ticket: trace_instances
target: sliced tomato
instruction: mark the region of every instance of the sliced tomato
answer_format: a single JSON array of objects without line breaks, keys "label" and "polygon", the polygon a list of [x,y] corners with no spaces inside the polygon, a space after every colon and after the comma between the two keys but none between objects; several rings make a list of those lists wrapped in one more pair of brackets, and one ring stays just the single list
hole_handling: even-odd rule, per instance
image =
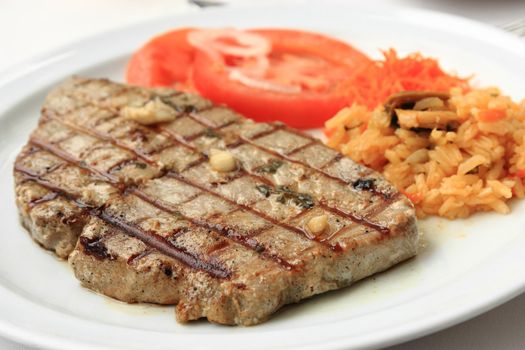
[{"label": "sliced tomato", "polygon": [[365,63],[370,63],[371,61],[368,57],[345,42],[316,33],[289,29],[256,29],[248,31],[250,32],[262,35],[270,40],[272,44],[272,52],[278,52],[291,53],[291,54],[316,56],[333,63],[337,65],[343,65],[352,69],[356,69]]},{"label": "sliced tomato", "polygon": [[[247,31],[251,36],[235,29],[224,29],[196,36],[193,28],[183,28],[155,37],[133,55],[128,65],[126,78],[129,83],[148,87],[169,86],[184,90],[196,89],[198,93],[217,103],[223,103],[243,114],[259,121],[281,120],[292,126],[302,128],[321,127],[325,121],[347,104],[347,99],[340,87],[352,72],[370,61],[367,57],[346,43],[315,33],[284,29],[260,29]],[[253,37],[254,34],[271,44],[271,52],[264,48],[259,39]],[[262,54],[252,56],[259,48]],[[187,36],[192,33],[190,41]]]},{"label": "sliced tomato", "polygon": [[187,34],[194,29],[190,28],[184,28],[171,31],[153,38],[134,54],[130,60],[127,67],[126,78],[127,82],[131,84],[149,87],[167,86],[184,87],[191,84],[191,73],[196,49],[187,42]]},{"label": "sliced tomato", "polygon": [[240,113],[256,120],[265,122],[278,120],[283,121],[291,126],[303,128],[319,127],[328,118],[334,114],[345,105],[345,100],[342,96],[313,93],[282,93],[249,87],[241,83],[229,79],[228,74],[219,67],[214,65],[206,55],[198,54],[195,62],[194,79],[196,88],[201,94],[217,103],[222,103],[227,105]]},{"label": "sliced tomato", "polygon": [[[318,34],[292,30],[261,29],[250,31],[268,38],[272,44],[272,50],[269,56],[269,66],[266,75],[260,85],[250,84],[245,81],[232,78],[232,70],[237,66],[245,68],[234,60],[217,60],[203,52],[198,52],[195,58],[193,76],[195,85],[199,93],[217,103],[224,103],[240,113],[259,121],[281,120],[294,127],[303,128],[319,127],[339,110],[346,105],[346,98],[338,88],[340,83],[347,79],[355,68],[370,62],[368,58],[347,44]],[[288,90],[285,88],[296,88],[300,91]],[[263,83],[269,84],[270,88],[265,88]],[[271,86],[279,86],[279,90]]]}]

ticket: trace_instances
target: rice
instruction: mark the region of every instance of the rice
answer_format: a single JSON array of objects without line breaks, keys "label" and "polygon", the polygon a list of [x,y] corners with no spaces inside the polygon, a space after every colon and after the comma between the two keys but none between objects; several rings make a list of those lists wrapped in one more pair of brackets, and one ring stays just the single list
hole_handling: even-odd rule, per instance
[{"label": "rice", "polygon": [[[355,105],[343,109],[327,122],[325,132],[328,138],[328,145],[351,157],[356,161],[379,171],[413,202],[420,218],[430,215],[438,215],[452,219],[468,216],[479,211],[510,212],[508,201],[514,197],[523,198],[525,193],[525,101],[516,103],[506,96],[502,96],[496,87],[465,92],[460,89],[452,89],[444,107],[434,98],[426,98],[412,106],[420,110],[396,110],[396,117],[401,116],[403,120],[392,123],[392,114],[384,107],[379,107],[372,111],[363,106]],[[427,106],[432,113],[421,113]],[[428,126],[435,125],[432,130]]]}]

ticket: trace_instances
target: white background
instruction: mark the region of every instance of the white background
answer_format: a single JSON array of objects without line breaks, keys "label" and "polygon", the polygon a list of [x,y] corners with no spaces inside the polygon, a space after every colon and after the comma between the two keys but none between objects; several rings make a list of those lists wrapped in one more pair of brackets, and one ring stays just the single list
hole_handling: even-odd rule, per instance
[{"label": "white background", "polygon": [[[40,54],[81,38],[136,22],[166,15],[200,10],[181,0],[0,0],[0,72],[8,71],[10,67]],[[492,311],[469,321],[436,334],[394,347],[395,350],[418,349],[525,349],[525,294]],[[435,1],[413,0],[368,0],[380,5],[387,2],[440,10],[473,18],[490,24],[499,25],[521,18],[525,19],[525,1],[459,1],[449,0]],[[0,350],[26,349],[33,349],[0,338]],[[232,6],[242,1],[238,0]]]}]

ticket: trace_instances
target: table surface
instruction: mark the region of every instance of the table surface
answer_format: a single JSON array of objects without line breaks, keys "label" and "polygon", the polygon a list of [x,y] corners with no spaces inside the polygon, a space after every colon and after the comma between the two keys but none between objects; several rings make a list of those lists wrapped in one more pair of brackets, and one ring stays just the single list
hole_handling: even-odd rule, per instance
[{"label": "table surface", "polygon": [[[124,26],[135,22],[166,15],[199,10],[181,0],[88,0],[3,0],[0,15],[0,45],[3,49],[0,55],[0,72],[15,64],[73,41],[110,29]],[[396,350],[427,349],[474,349],[478,350],[499,349],[525,349],[525,293],[511,301],[474,319],[448,329],[392,348]],[[378,4],[391,3],[438,10],[468,17],[490,24],[499,25],[521,18],[525,18],[525,1],[517,0],[488,1],[422,0],[366,0]],[[0,337],[0,350],[33,350],[33,348],[18,344]],[[233,6],[241,0],[231,1]]]}]

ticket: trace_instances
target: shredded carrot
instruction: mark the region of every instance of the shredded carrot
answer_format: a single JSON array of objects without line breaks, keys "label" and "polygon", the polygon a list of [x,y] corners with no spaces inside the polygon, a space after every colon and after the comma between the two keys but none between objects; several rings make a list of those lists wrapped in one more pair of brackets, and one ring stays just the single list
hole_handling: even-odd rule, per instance
[{"label": "shredded carrot", "polygon": [[424,57],[419,53],[414,53],[402,58],[398,57],[396,50],[392,48],[383,52],[384,59],[375,61],[365,65],[346,81],[341,88],[343,92],[348,98],[348,105],[355,103],[365,105],[371,109],[382,103],[392,94],[403,91],[419,91],[428,90],[442,92],[448,92],[451,87],[459,87],[469,91],[468,78],[461,78],[444,72],[436,59]]},{"label": "shredded carrot", "polygon": [[521,169],[519,170],[515,173],[515,177],[516,176],[520,178],[525,178],[525,169]]},{"label": "shredded carrot", "polygon": [[405,191],[401,190],[400,192],[404,194],[412,203],[416,204],[420,202],[423,198],[422,194],[420,193],[409,193]]}]

